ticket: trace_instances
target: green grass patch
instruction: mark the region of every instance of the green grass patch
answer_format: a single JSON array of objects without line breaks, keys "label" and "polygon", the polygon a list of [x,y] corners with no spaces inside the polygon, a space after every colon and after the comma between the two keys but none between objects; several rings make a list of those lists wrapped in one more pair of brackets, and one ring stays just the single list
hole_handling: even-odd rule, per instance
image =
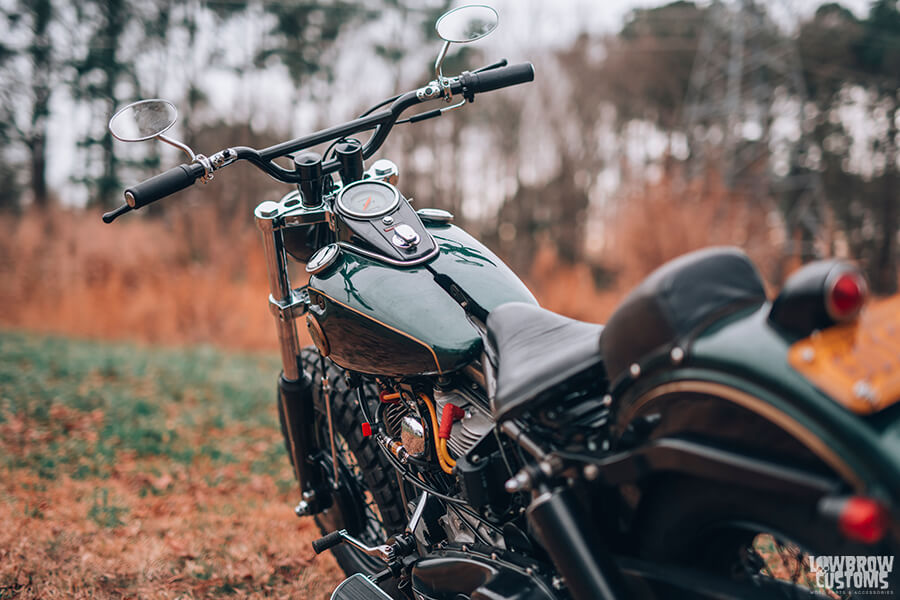
[{"label": "green grass patch", "polygon": [[[236,462],[235,445],[245,440],[231,440],[221,432],[231,427],[278,429],[274,401],[279,362],[274,354],[225,353],[211,348],[162,349],[124,343],[105,343],[0,331],[0,441],[9,451],[0,453],[0,468],[29,469],[47,481],[64,474],[79,479],[107,477],[124,452],[135,458],[164,457],[176,463],[189,464],[199,457],[222,465]],[[253,472],[272,472],[286,458],[271,451],[255,459]],[[101,502],[97,518],[105,519]]]},{"label": "green grass patch", "polygon": [[109,494],[109,490],[105,488],[101,488],[94,491],[93,503],[88,512],[88,518],[104,528],[113,528],[118,527],[124,524],[122,517],[128,513],[127,507],[117,505],[110,501]]}]

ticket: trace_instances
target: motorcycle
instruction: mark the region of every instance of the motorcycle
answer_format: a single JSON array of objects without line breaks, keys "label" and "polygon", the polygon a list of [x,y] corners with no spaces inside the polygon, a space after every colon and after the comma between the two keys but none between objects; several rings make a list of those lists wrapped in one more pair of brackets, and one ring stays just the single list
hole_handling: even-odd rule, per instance
[{"label": "motorcycle", "polygon": [[[451,44],[478,40],[497,27],[497,13],[487,6],[466,6],[446,12],[435,25],[443,43],[432,82],[379,103],[357,119],[261,150],[232,146],[207,157],[164,135],[176,120],[175,106],[163,100],[143,100],[121,109],[108,124],[115,138],[126,141],[160,140],[185,150],[191,161],[124,190],[126,205],[103,216],[106,223],[183,189],[239,161],[246,161],[278,180],[297,187],[278,201],[261,202],[253,213],[262,238],[283,369],[278,381],[277,408],[300,495],[296,515],[314,518],[324,537],[312,543],[317,554],[330,549],[348,577],[333,593],[333,599],[508,600],[647,598],[848,598],[867,590],[891,591],[900,502],[900,345],[900,297],[867,306],[866,282],[854,266],[833,260],[811,263],[792,276],[772,302],[752,261],[736,248],[712,248],[685,255],[660,267],[627,296],[604,326],[572,320],[539,307],[526,286],[495,254],[456,225],[449,211],[413,207],[398,187],[399,167],[383,157],[366,167],[396,124],[422,121],[468,105],[479,94],[533,81],[532,64],[496,64],[446,77],[441,66]],[[309,283],[294,288],[287,273],[290,258],[305,264]],[[300,348],[296,326],[304,320],[315,347]],[[444,102],[441,107],[401,119],[405,111],[426,102]],[[292,170],[274,163],[279,156],[292,159]],[[331,142],[324,156],[308,148]],[[351,136],[372,131],[365,144]]]}]

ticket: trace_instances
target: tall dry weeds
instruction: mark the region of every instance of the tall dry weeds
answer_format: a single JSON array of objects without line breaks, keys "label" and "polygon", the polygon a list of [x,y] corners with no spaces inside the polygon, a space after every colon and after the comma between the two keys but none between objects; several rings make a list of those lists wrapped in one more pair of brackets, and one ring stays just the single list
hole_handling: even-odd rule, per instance
[{"label": "tall dry weeds", "polygon": [[[782,244],[776,230],[771,223],[766,205],[752,202],[729,190],[714,178],[686,183],[672,177],[665,177],[661,181],[632,189],[616,206],[617,210],[607,215],[605,249],[594,268],[585,263],[566,265],[559,259],[551,240],[541,244],[527,279],[543,305],[573,317],[594,322],[604,322],[624,296],[647,275],[667,261],[687,252],[709,246],[724,245],[738,246],[747,252],[769,284],[775,281],[777,269],[787,267],[782,264]],[[597,286],[593,273],[596,269],[605,272],[612,283],[602,287]]]},{"label": "tall dry weeds", "polygon": [[250,223],[226,222],[216,216],[211,208],[195,207],[189,212],[171,212],[164,221],[141,218],[122,219],[113,226],[104,225],[96,214],[59,209],[17,217],[5,216],[0,223],[4,233],[0,242],[0,322],[5,326],[94,338],[132,339],[155,343],[178,344],[206,343],[253,350],[275,347],[273,324],[266,305],[267,291],[266,274],[258,233]]},{"label": "tall dry weeds", "polygon": [[687,252],[709,246],[724,245],[739,246],[747,252],[766,278],[771,277],[782,254],[780,242],[769,220],[770,208],[764,203],[750,200],[729,190],[715,178],[684,183],[677,178],[665,177],[658,183],[647,185],[628,194],[624,202],[619,203],[619,212],[611,218],[609,250],[604,260],[618,274],[617,283],[622,288],[631,288],[654,269],[667,261]]},{"label": "tall dry weeds", "polygon": [[[130,215],[111,226],[103,224],[96,213],[62,209],[0,218],[0,279],[0,325],[93,338],[132,339],[151,343],[182,344],[206,343],[240,349],[275,349],[276,338],[266,301],[268,288],[259,235],[248,214],[225,217],[210,204],[199,203],[183,210],[174,207],[161,220]],[[612,285],[598,289],[589,264],[568,265],[559,259],[552,239],[540,244],[531,267],[524,277],[543,306],[576,318],[604,322],[623,295],[658,265],[687,251],[711,245],[728,244],[743,247],[767,275],[771,273],[781,253],[763,208],[739,198],[715,183],[685,185],[667,179],[631,192],[608,219],[606,252],[599,259],[605,271],[615,274]]]}]

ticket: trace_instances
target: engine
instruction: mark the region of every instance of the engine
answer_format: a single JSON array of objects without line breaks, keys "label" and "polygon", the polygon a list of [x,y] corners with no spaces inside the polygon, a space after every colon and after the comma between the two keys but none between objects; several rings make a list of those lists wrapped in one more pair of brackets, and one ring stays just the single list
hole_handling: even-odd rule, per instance
[{"label": "engine", "polygon": [[[445,445],[455,460],[452,476],[456,481],[460,494],[474,509],[493,515],[505,512],[509,497],[503,490],[503,482],[511,476],[498,449],[496,437],[492,433],[494,422],[482,400],[464,387],[432,389],[431,397],[439,423],[447,405],[453,405],[458,416],[454,421]],[[421,460],[433,455],[426,450],[434,445],[425,432],[431,429],[424,427],[416,407],[410,399],[397,398],[384,406],[382,414],[387,434],[394,440],[399,440],[411,457]],[[458,543],[470,543],[479,538],[504,548],[503,538],[470,515],[449,511],[439,519],[448,539]]]},{"label": "engine", "polygon": [[477,400],[466,397],[462,391],[458,389],[443,390],[435,388],[434,393],[435,406],[438,416],[443,415],[444,407],[448,404],[452,404],[464,410],[464,416],[454,423],[447,444],[449,449],[457,456],[462,457],[467,455],[493,428],[494,422],[486,410]]},{"label": "engine", "polygon": [[[434,403],[438,421],[440,420],[446,405],[451,404],[463,410],[463,416],[453,424],[447,443],[449,450],[457,457],[466,456],[484,437],[490,433],[494,423],[486,408],[475,398],[458,388],[443,390],[436,387],[433,392]],[[401,440],[406,450],[415,457],[424,451],[426,446],[424,428],[414,408],[401,399],[388,405],[385,409],[383,415],[386,431],[391,438]]]}]

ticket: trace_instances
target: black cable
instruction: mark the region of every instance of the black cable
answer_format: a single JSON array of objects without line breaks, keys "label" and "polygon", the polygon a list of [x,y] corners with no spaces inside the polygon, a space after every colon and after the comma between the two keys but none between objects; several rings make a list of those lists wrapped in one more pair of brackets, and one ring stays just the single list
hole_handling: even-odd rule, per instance
[{"label": "black cable", "polygon": [[384,454],[403,478],[416,487],[430,494],[447,502],[459,505],[465,505],[466,501],[461,499],[451,497],[441,493],[430,486],[422,482],[408,474],[402,464],[384,447],[376,442],[376,445],[381,449]]},{"label": "black cable", "polygon": [[370,108],[359,116],[358,118],[364,117],[370,114],[379,108],[393,102],[399,98],[403,93],[396,95],[381,102]]},{"label": "black cable", "polygon": [[396,121],[395,125],[418,122],[433,118],[438,117],[442,115],[442,109],[434,109],[429,111],[428,111],[417,114],[407,118]]},{"label": "black cable", "polygon": [[[362,146],[361,142],[357,138],[353,137],[348,137],[342,136],[342,137],[335,139],[328,147],[323,155],[324,159],[329,160],[328,155],[337,144],[343,142],[354,141],[361,146]],[[330,157],[334,159],[334,156]]]},{"label": "black cable", "polygon": [[495,424],[492,430],[497,441],[501,456],[504,463],[506,467],[510,477],[513,477],[515,474],[509,461],[506,455],[506,451],[504,447],[503,442],[500,435],[499,424]]},{"label": "black cable", "polygon": [[[502,530],[484,519],[480,515],[469,509],[465,500],[452,497],[438,491],[433,487],[423,482],[409,474],[403,464],[386,448],[376,440],[373,440],[376,445],[393,466],[395,470],[402,478],[410,483],[414,486],[448,503],[455,505],[457,509],[462,511],[494,531],[502,534]],[[357,390],[361,407],[365,401],[361,385]],[[364,411],[364,418],[368,418]]]},{"label": "black cable", "polygon": [[474,518],[498,534],[502,534],[502,529],[493,524],[486,520],[470,509],[463,507],[467,505],[463,505],[454,507]]},{"label": "black cable", "polygon": [[461,516],[458,511],[458,507],[452,505],[448,505],[447,508],[453,511],[456,515],[472,532],[479,542],[487,546],[492,546],[493,544],[489,541],[484,538],[473,525]]},{"label": "black cable", "polygon": [[[502,534],[502,530],[484,519],[467,507],[466,501],[461,499],[451,497],[441,493],[408,474],[401,463],[380,444],[375,443],[394,466],[397,472],[404,479],[416,487],[448,503],[447,509],[462,511],[494,531],[499,534]],[[491,546],[492,545],[489,541],[485,541],[483,537],[466,520],[466,523],[485,545]]]},{"label": "black cable", "polygon": [[[497,532],[498,533],[502,533],[502,530],[497,527],[482,517],[476,512],[468,508],[468,505],[460,505],[456,507],[456,508],[467,514],[471,517]],[[438,482],[433,481],[431,485],[438,485]]]},{"label": "black cable", "polygon": [[361,383],[357,388],[357,396],[359,407],[364,419],[372,426],[373,425],[377,426],[378,422],[377,421],[373,422],[370,415],[366,398],[363,388]]}]

